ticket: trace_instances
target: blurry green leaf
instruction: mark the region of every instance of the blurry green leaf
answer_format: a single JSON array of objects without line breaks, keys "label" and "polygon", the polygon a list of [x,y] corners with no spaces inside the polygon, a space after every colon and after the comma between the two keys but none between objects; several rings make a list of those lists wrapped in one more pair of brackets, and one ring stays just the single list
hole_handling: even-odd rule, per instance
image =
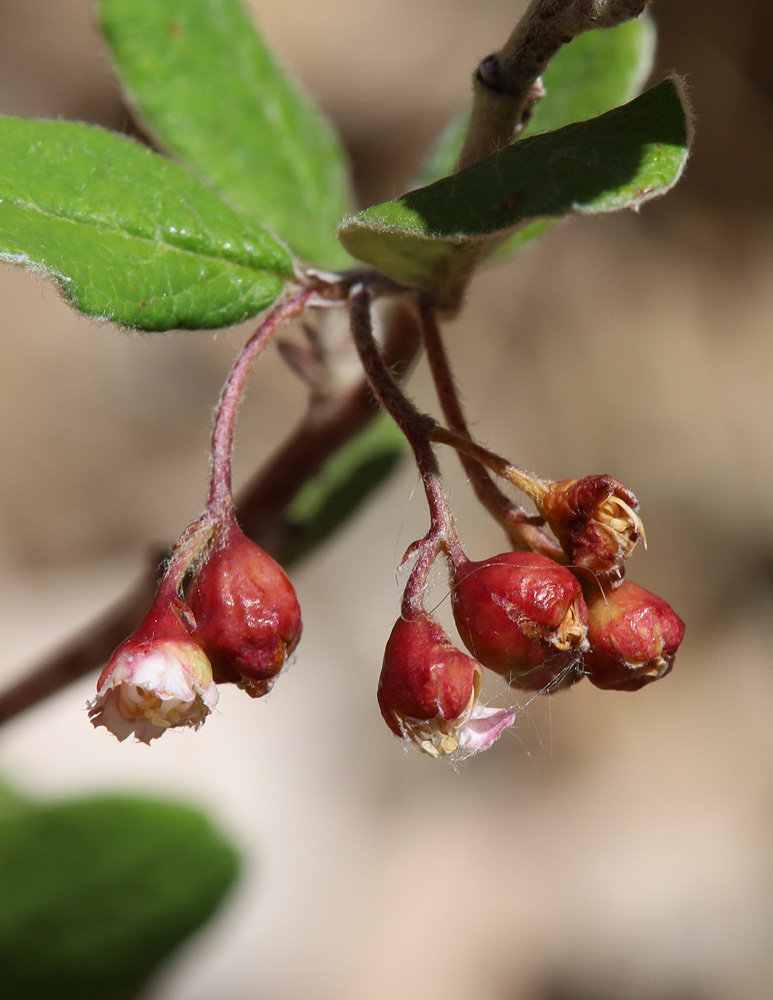
[{"label": "blurry green leaf", "polygon": [[275,62],[238,0],[198,0],[184,4],[177,0],[99,0],[104,32],[131,99],[160,143],[191,166],[226,199],[252,214],[259,222],[286,241],[300,257],[327,268],[346,265],[347,259],[334,237],[336,224],[350,208],[347,170],[340,141],[320,114],[298,93]]},{"label": "blurry green leaf", "polygon": [[586,32],[561,49],[550,63],[543,77],[547,96],[537,104],[531,119],[522,133],[522,137],[554,130],[576,122],[596,117],[638,96],[651,72],[655,55],[656,31],[652,18],[646,14],[639,19],[626,22],[612,29]]},{"label": "blurry green leaf", "polygon": [[67,300],[83,313],[144,330],[219,327],[246,319],[272,304],[292,272],[292,262],[285,249],[258,225],[236,212],[182,168],[129,139],[91,126],[67,122],[0,118],[0,259],[42,271],[56,282]]},{"label": "blurry green leaf", "polygon": [[0,823],[9,818],[25,812],[34,807],[33,802],[13,788],[0,780]]},{"label": "blurry green leaf", "polygon": [[[543,77],[547,95],[538,104],[521,137],[554,130],[576,122],[596,117],[632,99],[639,94],[651,71],[655,48],[656,32],[653,20],[648,14],[608,30],[594,30],[578,36],[560,50],[550,63]],[[419,184],[424,187],[455,171],[457,157],[466,133],[469,117],[468,111],[454,119],[441,134],[422,171]],[[498,258],[517,249],[549,228],[550,222],[540,221],[522,229],[496,252]]]},{"label": "blurry green leaf", "polygon": [[133,997],[160,963],[212,915],[235,879],[239,863],[233,849],[201,813],[183,806],[116,796],[110,796],[38,807],[0,821],[0,967],[2,971],[2,995],[10,1000],[113,1000]]},{"label": "blurry green leaf", "polygon": [[392,472],[407,448],[405,437],[388,415],[382,414],[368,427],[331,457],[318,474],[307,482],[288,508],[286,517],[295,539],[283,561],[287,563],[300,560],[337,530],[383,482]]},{"label": "blurry green leaf", "polygon": [[342,224],[338,236],[350,253],[401,283],[433,292],[441,306],[454,309],[474,268],[518,227],[532,220],[633,208],[666,191],[678,180],[687,158],[689,126],[678,82],[667,80],[630,103],[593,120],[564,127],[556,131],[523,139],[454,175],[392,201],[365,210]]}]

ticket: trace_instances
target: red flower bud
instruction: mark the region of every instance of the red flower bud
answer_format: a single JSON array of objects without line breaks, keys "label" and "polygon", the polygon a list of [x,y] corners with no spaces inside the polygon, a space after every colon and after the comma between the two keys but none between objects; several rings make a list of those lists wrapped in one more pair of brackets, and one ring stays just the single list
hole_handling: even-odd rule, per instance
[{"label": "red flower bud", "polygon": [[217,682],[234,682],[254,698],[268,693],[288,656],[297,646],[302,630],[300,609],[294,589],[283,570],[266,552],[247,538],[234,520],[219,538],[215,547],[198,572],[189,591],[188,601],[195,620],[194,636],[202,645],[210,658]]},{"label": "red flower bud", "polygon": [[508,552],[484,561],[461,563],[454,568],[453,612],[460,635],[466,647],[482,664],[503,676],[514,686],[531,691],[555,690],[573,683],[582,676],[581,653],[587,648],[586,633],[587,611],[579,583],[571,572],[546,556],[531,552]]},{"label": "red flower bud", "polygon": [[593,475],[578,479],[572,479],[551,483],[537,504],[539,511],[555,534],[573,566],[586,568],[598,574],[616,570],[632,553],[644,536],[643,525],[637,512],[639,504],[634,494],[614,478],[602,475]]},{"label": "red flower bud", "polygon": [[508,709],[500,710],[482,707],[477,704],[483,680],[481,665],[454,646],[440,625],[426,614],[408,619],[401,619],[395,624],[387,644],[378,689],[378,700],[383,717],[390,729],[398,736],[414,743],[432,757],[444,756],[459,750],[473,753],[488,748],[514,720],[514,713]]},{"label": "red flower bud", "polygon": [[591,682],[599,688],[635,691],[669,673],[684,633],[684,624],[667,602],[626,579],[615,589],[601,587],[596,582],[587,586],[589,618],[588,637],[591,647],[585,658],[586,672]]}]

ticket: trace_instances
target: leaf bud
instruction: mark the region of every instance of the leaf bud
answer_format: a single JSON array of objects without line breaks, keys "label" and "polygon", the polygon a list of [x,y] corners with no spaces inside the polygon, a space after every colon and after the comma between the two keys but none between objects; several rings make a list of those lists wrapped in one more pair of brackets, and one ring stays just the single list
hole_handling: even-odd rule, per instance
[{"label": "leaf bud", "polygon": [[378,701],[384,720],[395,735],[416,745],[424,752],[436,758],[459,752],[472,753],[488,749],[515,720],[513,710],[488,708],[478,704],[484,674],[479,663],[455,647],[440,625],[423,612],[409,618],[402,618],[395,624],[387,644],[378,689]]},{"label": "leaf bud", "polygon": [[586,633],[587,611],[579,582],[569,570],[548,557],[534,552],[508,552],[480,562],[459,562],[454,566],[453,611],[459,633],[467,649],[485,666],[506,678],[511,685],[526,690],[547,692],[568,686],[582,677],[581,655],[587,647]]},{"label": "leaf bud", "polygon": [[96,698],[89,705],[89,717],[95,727],[104,726],[122,742],[133,732],[138,740],[147,744],[170,728],[199,727],[219,701],[210,663],[200,645],[192,639],[172,605],[160,606],[157,600],[134,633],[115,650],[98,680]]},{"label": "leaf bud", "polygon": [[591,647],[585,658],[586,672],[591,682],[599,688],[634,691],[666,675],[671,671],[676,653],[683,637],[685,625],[666,601],[628,580],[624,581],[614,589],[593,583],[586,588],[589,615],[588,636]]},{"label": "leaf bud", "polygon": [[581,478],[549,483],[546,490],[537,501],[537,507],[556,536],[573,566],[586,568],[596,573],[615,572],[645,537],[642,521],[638,514],[639,503],[636,497],[629,489],[612,477],[603,475],[592,475]]},{"label": "leaf bud", "polygon": [[267,694],[288,657],[298,644],[302,629],[300,609],[294,588],[281,567],[261,548],[246,537],[233,518],[228,518],[212,550],[197,573],[188,591],[187,599],[195,621],[193,634],[205,649],[212,663],[216,680],[221,683],[235,683],[254,698]]}]

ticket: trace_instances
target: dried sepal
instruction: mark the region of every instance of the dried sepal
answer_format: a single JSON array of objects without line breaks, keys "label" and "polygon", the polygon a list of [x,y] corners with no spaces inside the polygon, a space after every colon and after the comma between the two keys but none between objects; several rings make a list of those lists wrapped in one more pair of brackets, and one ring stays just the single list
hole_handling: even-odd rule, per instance
[{"label": "dried sepal", "polygon": [[603,475],[593,475],[585,477],[549,483],[536,501],[538,509],[556,536],[572,566],[587,569],[595,573],[615,573],[645,537],[637,498],[629,489],[612,477]]}]

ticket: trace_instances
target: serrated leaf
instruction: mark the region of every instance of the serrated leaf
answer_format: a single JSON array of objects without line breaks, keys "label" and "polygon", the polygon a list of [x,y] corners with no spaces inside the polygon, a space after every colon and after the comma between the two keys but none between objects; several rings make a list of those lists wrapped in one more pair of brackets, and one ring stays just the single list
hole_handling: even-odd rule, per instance
[{"label": "serrated leaf", "polygon": [[246,319],[272,304],[292,274],[292,261],[285,248],[256,223],[238,213],[182,168],[130,139],[95,127],[71,122],[0,118],[0,259],[43,272],[57,283],[68,302],[86,314],[143,330],[220,327]]},{"label": "serrated leaf", "polygon": [[556,218],[575,213],[590,214],[636,207],[668,190],[679,179],[688,155],[689,126],[679,84],[670,78],[630,103],[590,121],[573,124],[553,132],[526,138],[452,176],[387,203],[370,208],[341,224],[339,238],[350,253],[399,282],[435,293],[440,307],[455,308],[473,269],[518,227],[536,219]]},{"label": "serrated leaf", "polygon": [[[609,30],[594,30],[578,36],[558,51],[542,77],[547,94],[538,104],[521,137],[552,131],[570,124],[598,116],[632,99],[639,94],[651,70],[655,51],[656,31],[652,18],[647,14]],[[469,120],[469,111],[453,119],[443,132],[427,160],[419,180],[419,186],[426,186],[454,172]],[[548,229],[550,224],[542,220],[532,226],[523,229],[497,251],[497,258],[507,255]]]},{"label": "serrated leaf", "polygon": [[279,68],[238,0],[197,0],[193,4],[175,0],[99,0],[104,32],[131,100],[161,145],[191,166],[223,196],[246,211],[289,244],[300,257],[329,269],[349,262],[334,237],[336,223],[349,211],[348,173],[341,144],[327,122],[295,88]]},{"label": "serrated leaf", "polygon": [[126,797],[107,796],[32,808],[0,821],[0,960],[4,996],[18,1000],[38,1000],[47,996],[60,1000],[126,1000],[136,995],[152,972],[184,940],[211,916],[236,878],[239,861],[232,847],[200,812],[183,806]]}]

